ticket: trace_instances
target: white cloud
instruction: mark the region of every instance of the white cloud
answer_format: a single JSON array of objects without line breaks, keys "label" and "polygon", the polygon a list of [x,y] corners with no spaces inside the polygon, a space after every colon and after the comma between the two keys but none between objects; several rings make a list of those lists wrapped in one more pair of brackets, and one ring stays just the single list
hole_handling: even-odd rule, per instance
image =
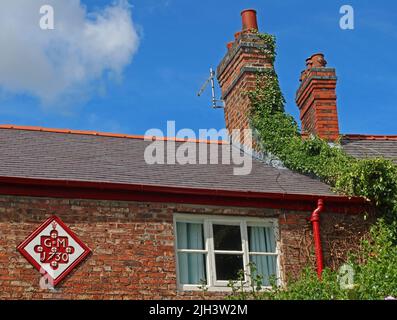
[{"label": "white cloud", "polygon": [[[130,7],[126,0],[121,0],[98,11],[92,12],[87,12],[87,8],[78,0],[2,0],[0,14],[0,89],[11,94],[27,94],[37,97],[45,104],[49,104],[79,97],[86,97],[90,95],[90,87],[94,82],[104,80],[108,74],[120,76],[125,67],[129,64],[139,45],[139,38],[132,20]],[[39,23],[41,18],[40,7],[47,4],[53,6],[55,14],[55,30],[42,30]]]}]

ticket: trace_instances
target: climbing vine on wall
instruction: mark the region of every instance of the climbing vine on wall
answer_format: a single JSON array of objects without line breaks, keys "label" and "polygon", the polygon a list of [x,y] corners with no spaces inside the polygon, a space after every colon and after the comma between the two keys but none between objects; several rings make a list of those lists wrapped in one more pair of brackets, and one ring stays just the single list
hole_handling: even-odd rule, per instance
[{"label": "climbing vine on wall", "polygon": [[263,33],[258,33],[259,39],[263,41],[265,44],[264,48],[262,49],[264,54],[274,63],[276,58],[276,39],[274,35]]},{"label": "climbing vine on wall", "polygon": [[[316,176],[333,187],[336,192],[350,196],[359,196],[364,197],[373,202],[388,219],[397,219],[397,166],[390,161],[383,158],[365,159],[356,159],[346,154],[338,141],[332,144],[313,135],[307,139],[302,139],[299,128],[293,117],[285,112],[285,100],[281,91],[276,71],[268,69],[258,74],[256,89],[247,93],[251,103],[251,111],[250,120],[260,147],[267,154],[281,160],[289,169],[305,174]],[[260,33],[259,37],[265,42],[264,53],[270,56],[273,61],[276,56],[275,36]]]},{"label": "climbing vine on wall", "polygon": [[[397,167],[391,161],[381,158],[359,160],[347,155],[343,150],[339,142],[331,144],[315,136],[303,140],[298,126],[293,117],[285,112],[285,100],[281,91],[277,75],[274,70],[266,70],[258,74],[255,91],[247,92],[251,103],[250,121],[259,147],[269,156],[282,160],[285,166],[300,173],[316,176],[333,187],[335,191],[347,195],[365,197],[377,206],[383,216],[361,240],[359,248],[350,254],[348,261],[355,273],[354,283],[347,289],[340,285],[340,274],[337,270],[325,269],[321,281],[318,280],[316,272],[310,267],[304,270],[300,277],[289,281],[287,287],[279,288],[273,278],[272,283],[273,291],[261,291],[262,278],[252,278],[253,290],[248,293],[243,286],[236,286],[237,282],[231,284],[233,292],[228,299],[384,299],[389,296],[397,297],[397,222]],[[274,37],[269,35],[259,35],[266,44],[264,51],[273,61],[276,56]]]}]

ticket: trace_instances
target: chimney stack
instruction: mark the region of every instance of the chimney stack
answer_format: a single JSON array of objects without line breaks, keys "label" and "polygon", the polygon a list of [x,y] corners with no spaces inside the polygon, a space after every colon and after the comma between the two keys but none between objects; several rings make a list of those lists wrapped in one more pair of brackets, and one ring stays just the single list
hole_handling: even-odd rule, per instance
[{"label": "chimney stack", "polygon": [[234,129],[242,130],[250,128],[249,123],[250,103],[249,99],[245,93],[255,89],[257,73],[269,69],[273,69],[273,63],[271,57],[266,55],[266,43],[258,36],[258,27],[256,11],[252,9],[248,9],[241,12],[242,20],[242,30],[235,34],[235,40],[227,44],[227,52],[217,69],[217,76],[222,92],[222,98],[225,102],[225,117],[226,127],[231,134]]},{"label": "chimney stack", "polygon": [[300,82],[301,83],[296,95],[296,102],[299,108],[302,131],[302,135],[313,134],[329,141],[336,141],[339,137],[339,125],[338,123],[336,87],[337,79],[335,69],[326,67],[327,63],[322,53],[316,53],[306,60],[306,68],[301,74]]}]

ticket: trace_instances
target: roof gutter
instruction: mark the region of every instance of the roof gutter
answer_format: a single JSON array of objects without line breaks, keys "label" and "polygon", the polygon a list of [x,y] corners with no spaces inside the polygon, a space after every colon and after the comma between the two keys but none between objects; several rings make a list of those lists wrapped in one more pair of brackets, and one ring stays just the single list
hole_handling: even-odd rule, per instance
[{"label": "roof gutter", "polygon": [[181,203],[201,204],[210,205],[285,209],[292,210],[311,211],[320,196],[327,204],[327,208],[330,212],[358,214],[370,207],[369,201],[361,197],[329,196],[296,194],[276,193],[266,193],[256,192],[182,187],[134,184],[125,184],[106,182],[57,180],[13,177],[0,177],[0,195],[12,195],[55,198],[130,201]]}]

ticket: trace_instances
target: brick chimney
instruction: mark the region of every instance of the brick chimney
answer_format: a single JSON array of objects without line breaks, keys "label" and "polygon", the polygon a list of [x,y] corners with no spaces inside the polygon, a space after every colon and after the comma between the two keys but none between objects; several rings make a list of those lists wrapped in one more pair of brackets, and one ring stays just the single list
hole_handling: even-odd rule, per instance
[{"label": "brick chimney", "polygon": [[258,27],[256,10],[248,9],[241,12],[242,20],[242,30],[235,34],[235,40],[227,44],[227,52],[217,69],[217,76],[222,92],[222,98],[225,102],[225,110],[224,108],[226,127],[230,133],[235,129],[249,129],[249,109],[250,105],[249,98],[243,93],[255,89],[257,72],[264,71],[266,68],[273,69],[272,60],[263,52],[266,48],[266,44],[258,35]]},{"label": "brick chimney", "polygon": [[327,63],[323,54],[319,53],[313,55],[306,60],[306,69],[302,72],[300,80],[301,83],[296,95],[296,102],[299,108],[302,128],[302,135],[314,134],[329,141],[334,141],[338,139],[339,135],[339,129],[337,109],[336,83],[337,79],[335,69],[326,67]]}]

